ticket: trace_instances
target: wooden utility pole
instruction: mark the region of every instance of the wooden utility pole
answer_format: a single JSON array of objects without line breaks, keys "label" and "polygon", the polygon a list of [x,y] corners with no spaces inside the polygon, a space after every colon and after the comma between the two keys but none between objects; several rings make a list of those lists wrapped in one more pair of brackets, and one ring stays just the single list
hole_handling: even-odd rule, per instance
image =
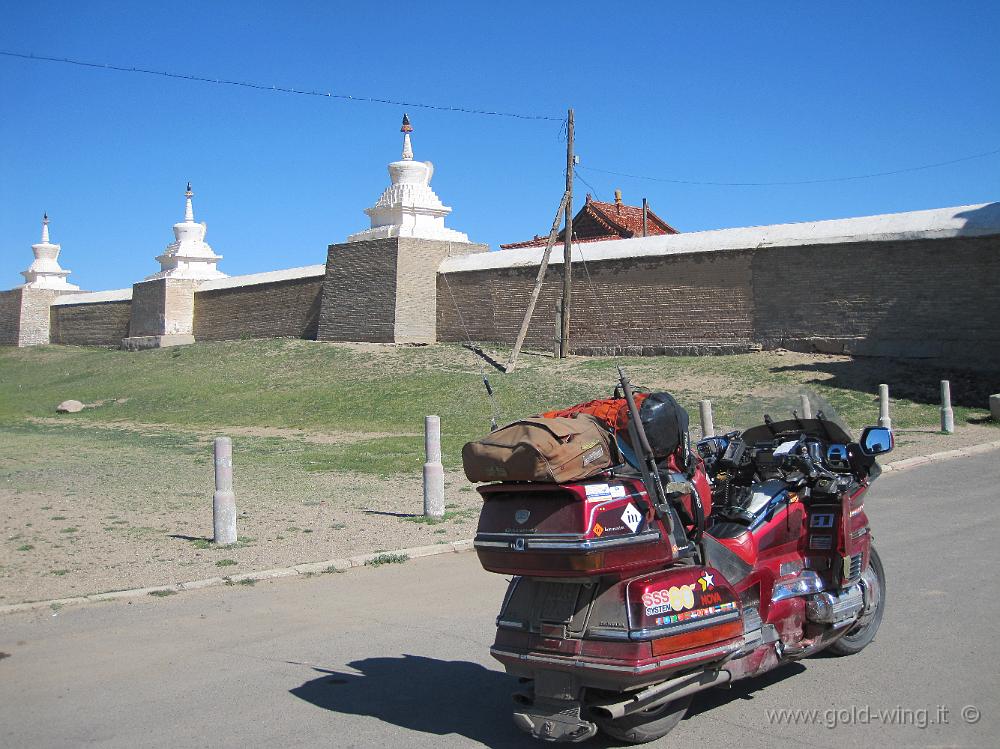
[{"label": "wooden utility pole", "polygon": [[568,109],[567,134],[566,193],[563,280],[562,332],[560,346],[560,357],[565,358],[569,356],[570,348],[570,324],[572,304],[572,239],[574,162],[574,109]]},{"label": "wooden utility pole", "polygon": [[513,349],[505,369],[506,374],[512,372],[516,365],[519,354],[529,329],[530,323],[544,280],[551,251],[556,241],[561,216],[568,201],[568,195],[564,193],[557,209],[539,267],[533,289],[529,299],[529,303],[524,317]]}]

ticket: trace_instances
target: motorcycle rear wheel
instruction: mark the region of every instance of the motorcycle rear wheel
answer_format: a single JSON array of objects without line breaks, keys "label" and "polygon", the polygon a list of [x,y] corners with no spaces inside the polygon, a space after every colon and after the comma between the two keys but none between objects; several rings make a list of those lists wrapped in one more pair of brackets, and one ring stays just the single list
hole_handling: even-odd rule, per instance
[{"label": "motorcycle rear wheel", "polygon": [[601,731],[614,739],[631,744],[640,744],[650,742],[663,737],[673,729],[685,715],[694,695],[689,695],[643,711],[638,712],[616,719],[600,718],[594,719]]},{"label": "motorcycle rear wheel", "polygon": [[828,650],[831,654],[839,656],[851,655],[859,652],[872,642],[880,625],[884,611],[886,590],[884,568],[873,544],[870,551],[869,570],[874,573],[874,580],[878,587],[877,608],[860,624],[829,646]]}]

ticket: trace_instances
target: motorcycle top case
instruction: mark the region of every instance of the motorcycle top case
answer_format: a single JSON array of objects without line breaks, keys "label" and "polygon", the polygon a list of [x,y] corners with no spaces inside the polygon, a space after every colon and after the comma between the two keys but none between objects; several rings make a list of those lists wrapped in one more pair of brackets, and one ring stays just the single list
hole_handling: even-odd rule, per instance
[{"label": "motorcycle top case", "polygon": [[505,481],[566,482],[584,479],[595,475],[620,462],[621,458],[614,436],[591,415],[582,414],[577,416],[556,418],[536,417],[519,420],[498,429],[482,439],[467,443],[462,450],[463,465],[467,478],[472,482]]},{"label": "motorcycle top case", "polygon": [[657,568],[671,561],[676,553],[667,530],[651,510],[642,481],[628,478],[615,479],[601,478],[585,482],[562,484],[495,484],[478,487],[484,502],[474,543],[480,562],[486,570],[502,574],[545,577],[585,577],[631,573]]}]

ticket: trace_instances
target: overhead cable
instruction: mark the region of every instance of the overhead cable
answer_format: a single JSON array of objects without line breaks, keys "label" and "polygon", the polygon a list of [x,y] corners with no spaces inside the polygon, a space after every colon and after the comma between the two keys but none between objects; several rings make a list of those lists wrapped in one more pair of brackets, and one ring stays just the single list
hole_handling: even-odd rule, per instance
[{"label": "overhead cable", "polygon": [[559,116],[539,115],[476,109],[463,107],[397,100],[368,96],[362,96],[311,90],[202,76],[154,70],[131,66],[124,66],[105,63],[96,63],[74,59],[21,53],[0,49],[0,55],[9,57],[69,64],[83,67],[159,76],[169,78],[241,87],[260,90],[327,98],[366,103],[374,103],[460,113],[512,118],[526,120],[536,120],[561,122],[566,118]]},{"label": "overhead cable", "polygon": [[994,150],[949,160],[888,171],[847,176],[801,180],[742,182],[705,181],[632,174],[580,165],[576,168],[592,172],[633,179],[676,184],[710,186],[747,187],[804,185],[843,182],[889,176],[946,166],[958,163],[992,156],[1000,154],[1000,148]]}]

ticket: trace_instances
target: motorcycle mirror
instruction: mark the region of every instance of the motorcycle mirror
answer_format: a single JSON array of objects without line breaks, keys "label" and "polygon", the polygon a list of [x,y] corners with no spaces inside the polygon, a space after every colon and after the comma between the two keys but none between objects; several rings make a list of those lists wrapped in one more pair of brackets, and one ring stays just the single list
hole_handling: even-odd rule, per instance
[{"label": "motorcycle mirror", "polygon": [[872,456],[890,452],[894,446],[894,439],[891,430],[885,427],[868,426],[863,430],[859,444],[862,452],[866,455]]}]

